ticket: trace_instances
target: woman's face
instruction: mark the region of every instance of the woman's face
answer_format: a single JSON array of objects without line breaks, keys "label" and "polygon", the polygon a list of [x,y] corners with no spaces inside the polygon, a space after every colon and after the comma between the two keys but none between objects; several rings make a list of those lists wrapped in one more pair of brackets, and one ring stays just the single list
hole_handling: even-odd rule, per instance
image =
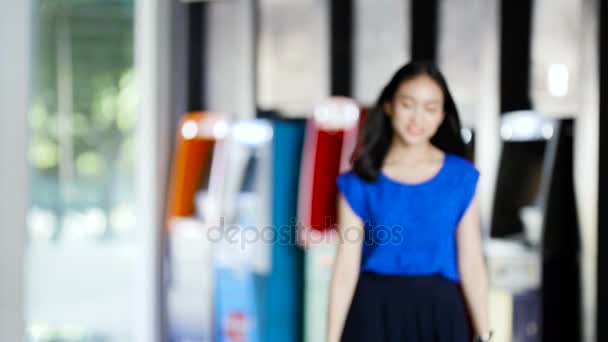
[{"label": "woman's face", "polygon": [[398,137],[407,144],[415,144],[428,141],[434,136],[444,117],[444,96],[441,88],[433,79],[426,75],[422,75],[412,79],[401,83],[392,101],[385,103],[385,112],[390,116],[393,128]]}]

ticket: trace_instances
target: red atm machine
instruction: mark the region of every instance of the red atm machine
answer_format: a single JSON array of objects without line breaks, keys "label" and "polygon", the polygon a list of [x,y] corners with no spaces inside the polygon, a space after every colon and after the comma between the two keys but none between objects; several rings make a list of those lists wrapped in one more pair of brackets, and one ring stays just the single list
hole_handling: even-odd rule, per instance
[{"label": "red atm machine", "polygon": [[333,227],[336,222],[336,197],[337,193],[336,176],[350,168],[350,160],[357,144],[360,123],[364,113],[361,106],[353,100],[345,97],[331,97],[316,106],[312,117],[307,121],[301,166],[298,205],[298,242],[305,249],[304,264],[304,342],[325,341],[327,298],[329,284],[336,247],[336,236]]}]

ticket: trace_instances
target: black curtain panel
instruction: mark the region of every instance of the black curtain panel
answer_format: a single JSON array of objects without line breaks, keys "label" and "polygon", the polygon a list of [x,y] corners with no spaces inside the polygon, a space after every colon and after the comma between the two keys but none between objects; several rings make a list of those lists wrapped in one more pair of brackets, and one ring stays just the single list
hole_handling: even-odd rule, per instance
[{"label": "black curtain panel", "polygon": [[575,196],[573,171],[574,167],[574,119],[562,119],[554,141],[555,152],[549,178],[548,191],[545,202],[543,226],[542,255],[543,260],[542,269],[542,340],[546,342],[561,341],[581,341],[580,321],[581,315],[580,304],[580,238]]},{"label": "black curtain panel", "polygon": [[502,114],[509,111],[524,109],[531,109],[532,105],[530,97],[530,71],[531,57],[530,53],[531,37],[531,25],[533,4],[533,0],[517,0],[519,1],[501,0],[500,31],[500,110]]},{"label": "black curtain panel", "polygon": [[330,5],[330,79],[331,95],[340,96],[352,96],[352,78],[353,48],[353,0],[331,0]]},{"label": "black curtain panel", "polygon": [[188,55],[188,69],[186,73],[188,88],[187,111],[198,111],[203,109],[205,104],[203,97],[204,91],[203,72],[205,46],[204,42],[205,38],[205,8],[204,3],[193,3],[188,5]]},{"label": "black curtain panel", "polygon": [[411,50],[412,60],[426,60],[436,62],[438,30],[438,0],[412,0],[410,13],[411,17]]}]

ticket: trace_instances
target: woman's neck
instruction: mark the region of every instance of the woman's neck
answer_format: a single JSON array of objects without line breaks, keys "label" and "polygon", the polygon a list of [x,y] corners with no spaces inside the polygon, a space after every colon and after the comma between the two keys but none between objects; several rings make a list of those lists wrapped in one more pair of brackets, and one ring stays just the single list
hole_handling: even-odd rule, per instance
[{"label": "woman's neck", "polygon": [[394,139],[385,158],[385,161],[390,164],[398,163],[401,164],[416,164],[422,161],[426,161],[433,157],[437,152],[437,148],[433,146],[430,142],[424,142],[417,144],[408,144],[398,139]]}]

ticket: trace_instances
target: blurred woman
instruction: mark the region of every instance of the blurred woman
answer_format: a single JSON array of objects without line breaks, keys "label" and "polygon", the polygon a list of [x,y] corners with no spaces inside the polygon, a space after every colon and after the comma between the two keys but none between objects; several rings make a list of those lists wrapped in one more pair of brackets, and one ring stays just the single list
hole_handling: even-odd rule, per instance
[{"label": "blurred woman", "polygon": [[353,156],[351,170],[338,176],[336,181],[340,192],[338,203],[338,223],[340,240],[331,283],[328,322],[328,342],[380,341],[387,342],[415,341],[471,342],[467,312],[470,312],[476,341],[490,341],[493,333],[489,330],[487,302],[487,275],[482,252],[480,224],[478,218],[477,184],[480,172],[465,156],[465,146],[460,133],[461,127],[457,109],[441,72],[432,63],[412,62],[399,69],[381,92],[374,110],[366,118],[357,150]]}]

